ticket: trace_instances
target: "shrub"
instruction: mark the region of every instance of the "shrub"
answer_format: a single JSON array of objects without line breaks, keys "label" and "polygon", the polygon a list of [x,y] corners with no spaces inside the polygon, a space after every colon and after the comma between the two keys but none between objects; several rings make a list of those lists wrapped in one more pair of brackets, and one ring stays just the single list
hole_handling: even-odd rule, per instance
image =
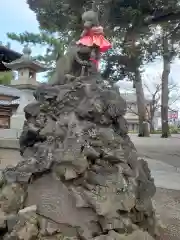
[{"label": "shrub", "polygon": [[174,126],[170,126],[170,133],[172,134],[176,134],[180,133],[180,128]]}]

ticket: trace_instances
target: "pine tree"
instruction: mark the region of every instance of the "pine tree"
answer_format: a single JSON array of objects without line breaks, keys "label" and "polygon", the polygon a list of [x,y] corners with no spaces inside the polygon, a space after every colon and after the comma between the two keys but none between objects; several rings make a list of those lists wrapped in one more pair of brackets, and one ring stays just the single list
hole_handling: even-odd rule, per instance
[{"label": "pine tree", "polygon": [[4,72],[0,72],[0,84],[3,85],[10,85],[11,81],[13,77],[13,72],[9,71],[6,72],[5,70]]},{"label": "pine tree", "polygon": [[[145,136],[147,131],[143,127],[143,123],[145,119],[144,95],[143,91],[140,71],[140,67],[143,65],[145,60],[154,60],[156,53],[155,51],[150,51],[145,49],[147,40],[152,33],[147,25],[154,21],[157,25],[159,16],[162,19],[161,15],[166,14],[169,18],[168,11],[172,11],[177,10],[178,0],[98,0],[95,1],[100,17],[100,21],[105,27],[105,31],[108,37],[117,39],[122,50],[120,55],[118,50],[115,54],[106,54],[105,59],[106,57],[108,67],[103,74],[105,77],[109,76],[113,77],[112,70],[114,67],[116,72],[114,80],[118,74],[119,77],[127,75],[130,79],[134,81],[134,85],[136,89],[139,113],[140,125],[140,136]],[[40,25],[41,31],[40,35],[31,38],[31,41],[42,43],[43,33],[44,33],[54,39],[54,34],[61,33],[63,45],[69,42],[68,41],[64,43],[64,37],[69,40],[68,35],[70,32],[70,36],[76,39],[79,35],[82,29],[81,20],[81,15],[84,10],[92,8],[92,2],[87,0],[56,0],[52,1],[46,0],[26,0],[31,10],[35,12]],[[55,60],[54,52],[58,52],[60,55],[62,54],[63,50],[59,46],[57,50],[53,40],[53,47],[47,40],[48,45],[52,47],[50,51],[47,48],[47,52],[52,54],[45,54],[45,56],[41,56],[41,60],[51,62],[51,59]],[[147,16],[154,15],[154,19],[149,18],[147,22]],[[23,42],[27,42],[30,36],[26,33],[27,39]],[[139,41],[143,46],[136,45]],[[149,49],[151,50],[150,44],[147,44]],[[34,41],[35,37],[38,41]],[[164,20],[167,21],[167,16]]]},{"label": "pine tree", "polygon": [[55,68],[55,64],[57,59],[63,55],[66,49],[68,44],[71,39],[71,35],[67,33],[66,37],[65,34],[56,33],[52,33],[45,31],[41,30],[39,34],[29,33],[30,32],[25,32],[21,34],[11,33],[7,33],[8,38],[19,42],[22,44],[40,45],[46,48],[46,51],[44,55],[40,55],[36,56],[33,57],[49,67],[51,70],[48,71],[47,76],[49,80],[50,80]]}]

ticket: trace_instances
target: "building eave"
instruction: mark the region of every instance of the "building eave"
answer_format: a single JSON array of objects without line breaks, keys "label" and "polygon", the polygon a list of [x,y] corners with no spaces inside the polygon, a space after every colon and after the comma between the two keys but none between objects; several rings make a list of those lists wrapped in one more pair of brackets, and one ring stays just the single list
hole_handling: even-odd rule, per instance
[{"label": "building eave", "polygon": [[21,91],[17,89],[13,88],[15,87],[10,86],[0,85],[0,95],[6,96],[13,97],[14,100],[18,99],[18,97],[19,99],[21,95]]},{"label": "building eave", "polygon": [[38,73],[47,71],[48,70],[47,66],[43,66],[43,65],[35,61],[32,61],[28,60],[24,61],[20,59],[17,59],[17,60],[10,63],[7,63],[3,62],[4,66],[10,69],[14,70],[18,70],[24,68],[28,68],[33,70]]},{"label": "building eave", "polygon": [[21,55],[20,53],[8,48],[4,46],[0,45],[0,53],[6,54],[6,56],[8,56],[10,62],[22,57],[22,53]]}]

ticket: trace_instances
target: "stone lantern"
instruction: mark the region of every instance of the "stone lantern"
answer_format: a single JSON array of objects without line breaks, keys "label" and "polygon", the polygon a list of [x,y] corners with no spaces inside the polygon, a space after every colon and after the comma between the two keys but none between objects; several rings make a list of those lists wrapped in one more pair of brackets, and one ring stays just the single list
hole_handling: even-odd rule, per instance
[{"label": "stone lantern", "polygon": [[20,103],[18,108],[16,112],[11,118],[11,123],[10,125],[12,129],[22,130],[24,122],[25,118],[24,115],[24,111],[23,111],[25,106],[34,100],[33,92],[38,87],[39,83],[36,78],[37,73],[39,73],[44,72],[48,70],[48,68],[39,62],[33,59],[31,55],[31,49],[27,46],[25,46],[23,50],[23,55],[18,59],[9,63],[3,63],[7,68],[18,72],[18,79],[12,79],[11,84],[11,86],[17,88],[21,90]]}]

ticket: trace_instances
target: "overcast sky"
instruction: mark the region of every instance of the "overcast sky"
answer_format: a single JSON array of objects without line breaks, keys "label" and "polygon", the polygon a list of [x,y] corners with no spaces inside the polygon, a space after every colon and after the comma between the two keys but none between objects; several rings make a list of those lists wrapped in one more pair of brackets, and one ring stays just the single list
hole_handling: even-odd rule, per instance
[{"label": "overcast sky", "polygon": [[[11,44],[11,48],[17,51],[21,52],[23,47],[22,45],[15,41],[11,41],[7,38],[6,33],[9,32],[22,33],[25,31],[36,33],[39,33],[38,24],[35,14],[29,9],[27,3],[26,5],[26,0],[5,0],[7,1],[0,0],[0,40],[4,44],[9,41]],[[159,77],[162,71],[162,60],[157,61],[152,63],[145,67],[145,71],[144,74],[146,82],[150,82],[149,78],[153,78],[156,81],[160,81]],[[174,64],[172,64],[171,73],[171,79],[179,85],[180,83],[180,60],[176,60]],[[132,89],[132,83],[121,82],[119,88]],[[32,50],[32,54],[37,55],[45,50],[40,47],[34,47]],[[39,75],[39,80],[43,80],[42,75]]]},{"label": "overcast sky", "polygon": [[[23,46],[17,42],[15,41],[11,41],[6,37],[7,32],[22,33],[26,31],[36,33],[40,32],[39,31],[38,22],[37,22],[35,14],[29,9],[27,3],[26,5],[26,0],[0,0],[0,40],[4,45],[8,42],[12,43],[11,44],[11,48],[19,52],[22,52]],[[43,52],[43,49],[39,47],[33,47],[32,50],[32,55],[37,55],[42,52]],[[40,79],[42,78],[40,74]]]},{"label": "overcast sky", "polygon": [[[26,0],[9,0],[3,1],[1,0],[0,3],[0,41],[4,42],[5,44],[8,40],[6,34],[8,32],[12,32],[21,33],[25,31],[34,32],[38,32],[38,22],[37,22],[35,14],[29,9],[27,3],[26,5]],[[14,48],[18,51],[21,51],[22,47],[14,41],[12,43],[12,48]]]}]

